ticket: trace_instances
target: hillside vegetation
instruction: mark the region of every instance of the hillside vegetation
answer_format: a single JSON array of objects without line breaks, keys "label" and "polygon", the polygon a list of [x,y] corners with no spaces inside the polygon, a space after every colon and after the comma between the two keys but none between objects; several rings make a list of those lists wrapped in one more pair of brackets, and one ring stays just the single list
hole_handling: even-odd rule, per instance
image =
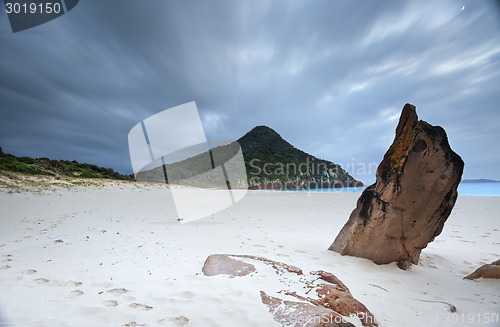
[{"label": "hillside vegetation", "polygon": [[317,158],[293,146],[285,140],[274,130],[266,126],[257,126],[238,140],[243,152],[249,183],[252,188],[267,188],[284,187],[288,189],[299,188],[335,188],[342,187],[363,186],[362,182],[356,180],[345,171],[341,166],[330,161]]},{"label": "hillside vegetation", "polygon": [[4,152],[0,146],[0,171],[6,171],[15,172],[32,175],[63,176],[86,178],[112,179],[119,180],[134,180],[133,175],[122,175],[110,168],[100,167],[94,164],[80,163],[74,160],[73,161],[63,160],[52,160],[48,158],[41,158],[19,157]]},{"label": "hillside vegetation", "polygon": [[[216,185],[220,186],[219,177],[213,170],[213,165],[219,166],[223,163],[227,173],[232,176],[239,176],[244,164],[234,160],[228,163],[236,154],[239,150],[239,143],[243,154],[248,186],[252,189],[290,189],[313,188],[333,188],[363,186],[362,182],[356,180],[345,171],[341,166],[330,161],[317,158],[303,151],[296,148],[282,138],[277,132],[266,126],[257,126],[242,137],[235,143],[217,147],[209,151],[178,162],[162,165],[161,160],[157,160],[146,167],[138,174],[137,180],[146,182],[165,183],[166,179],[172,183],[212,188]],[[74,160],[53,160],[46,158],[17,157],[11,154],[4,153],[0,147],[0,172],[7,171],[31,175],[44,175],[49,176],[125,180],[134,180],[134,175],[122,175],[110,168],[99,167],[93,164],[80,163]],[[241,180],[232,180],[232,187],[236,188],[245,187],[244,174]],[[193,180],[194,175],[198,177]]]}]

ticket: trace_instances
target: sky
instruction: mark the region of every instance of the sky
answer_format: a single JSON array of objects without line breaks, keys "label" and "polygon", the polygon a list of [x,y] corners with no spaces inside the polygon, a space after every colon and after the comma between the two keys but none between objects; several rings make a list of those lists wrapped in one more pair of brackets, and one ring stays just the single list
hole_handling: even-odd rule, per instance
[{"label": "sky", "polygon": [[21,156],[44,157],[92,163],[128,174],[132,172],[127,136],[132,127],[146,118],[163,110],[192,101],[196,102],[207,137],[237,139],[257,125],[267,125],[296,147],[318,157],[339,163],[355,177],[367,183],[375,181],[375,170],[394,138],[398,118],[405,103],[415,104],[420,119],[445,128],[451,146],[466,162],[463,178],[488,178],[500,180],[500,4],[489,0],[398,1],[356,1],[350,0],[294,1],[226,0],[180,1],[82,0],[72,11],[50,22],[22,32],[12,33],[5,11],[0,11],[0,145],[5,152]]}]

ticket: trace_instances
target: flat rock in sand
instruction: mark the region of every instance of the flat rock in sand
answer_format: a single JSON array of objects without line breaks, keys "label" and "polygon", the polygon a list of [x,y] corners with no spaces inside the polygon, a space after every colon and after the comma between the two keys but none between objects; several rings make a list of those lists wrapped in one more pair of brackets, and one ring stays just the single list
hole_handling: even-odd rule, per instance
[{"label": "flat rock in sand", "polygon": [[[202,271],[207,275],[227,274],[234,277],[248,266],[251,271],[255,271],[255,267],[239,259],[251,260],[271,266],[276,272],[278,280],[289,287],[293,280],[298,281],[298,291],[308,290],[303,296],[292,290],[282,290],[276,293],[294,297],[300,301],[294,301],[286,300],[268,295],[265,291],[260,291],[262,303],[268,306],[269,311],[275,320],[285,326],[306,327],[333,326],[344,327],[353,326],[347,318],[357,317],[365,327],[377,327],[378,325],[372,313],[360,302],[353,297],[346,285],[341,282],[336,276],[328,272],[320,270],[306,274],[298,267],[261,257],[250,255],[218,254],[208,256]],[[317,283],[318,279],[327,283]]]},{"label": "flat rock in sand", "polygon": [[256,272],[255,266],[247,263],[240,260],[236,260],[231,258],[225,254],[214,254],[209,256],[206,260],[202,269],[203,274],[207,276],[219,275],[222,274],[229,275],[230,277],[243,276],[247,275],[252,272]]}]

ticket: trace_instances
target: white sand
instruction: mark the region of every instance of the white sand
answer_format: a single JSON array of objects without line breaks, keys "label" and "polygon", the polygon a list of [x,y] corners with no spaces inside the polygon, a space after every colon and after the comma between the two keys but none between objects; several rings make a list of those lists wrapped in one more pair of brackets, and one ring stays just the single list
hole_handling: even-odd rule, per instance
[{"label": "white sand", "polygon": [[[423,251],[420,265],[403,272],[394,264],[378,266],[365,259],[345,257],[327,250],[355,206],[359,193],[332,194],[280,193],[253,191],[233,207],[205,219],[185,224],[178,223],[170,197],[166,189],[138,187],[128,184],[111,184],[104,187],[85,187],[60,188],[38,194],[28,192],[8,194],[4,189],[0,194],[0,320],[11,326],[23,326],[42,322],[49,326],[140,326],[278,326],[260,299],[259,291],[264,290],[273,297],[281,289],[293,289],[297,284],[284,285],[273,270],[257,265],[258,272],[244,277],[204,276],[200,272],[207,255],[217,253],[252,254],[298,266],[306,272],[320,269],[333,273],[347,285],[355,297],[367,306],[382,326],[490,326],[495,324],[482,322],[491,314],[500,312],[500,282],[496,280],[465,280],[461,279],[481,265],[500,259],[500,198],[461,196],[441,235]],[[445,304],[419,301],[446,301],[457,307],[457,313],[452,315]]]}]

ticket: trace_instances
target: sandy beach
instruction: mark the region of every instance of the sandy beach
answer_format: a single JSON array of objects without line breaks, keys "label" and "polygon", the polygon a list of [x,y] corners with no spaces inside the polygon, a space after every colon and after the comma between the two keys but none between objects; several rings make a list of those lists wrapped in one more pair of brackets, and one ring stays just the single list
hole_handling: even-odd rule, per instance
[{"label": "sandy beach", "polygon": [[[210,254],[223,253],[255,255],[297,266],[308,272],[314,270],[323,270],[333,273],[349,287],[352,294],[372,312],[381,326],[493,326],[492,315],[500,313],[500,285],[498,280],[481,279],[474,281],[461,279],[482,265],[500,259],[500,197],[460,196],[442,234],[422,252],[420,264],[407,271],[400,270],[395,264],[377,265],[368,260],[340,255],[327,249],[346,221],[355,206],[359,193],[312,193],[252,191],[233,207],[201,220],[183,224],[179,224],[168,190],[158,187],[138,186],[132,183],[105,183],[99,186],[50,187],[41,192],[9,192],[4,188],[0,194],[0,325],[15,326],[155,326],[279,326],[261,300],[259,291],[275,296],[279,290],[296,290],[301,284],[281,278],[269,267],[255,264],[257,272],[243,277],[205,276],[200,272],[205,260]],[[446,302],[456,307],[456,313],[451,313]],[[361,326],[360,320],[352,320],[356,326]]]}]

